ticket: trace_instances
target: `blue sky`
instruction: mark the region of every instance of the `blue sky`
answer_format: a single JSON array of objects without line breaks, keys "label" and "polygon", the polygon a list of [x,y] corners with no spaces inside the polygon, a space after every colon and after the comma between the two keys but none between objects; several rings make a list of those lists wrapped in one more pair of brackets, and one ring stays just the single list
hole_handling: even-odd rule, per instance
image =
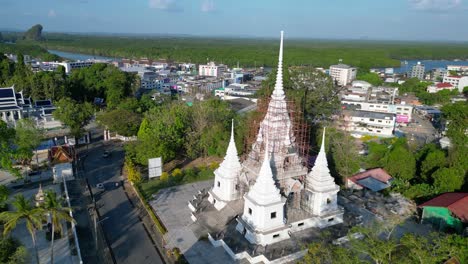
[{"label": "blue sky", "polygon": [[45,31],[66,32],[150,33],[163,34],[185,34],[205,36],[247,36],[270,37],[277,36],[279,31],[283,28],[287,37],[300,38],[379,39],[412,40],[449,40],[468,41],[468,0],[234,0],[79,0],[0,0],[0,29],[26,29],[37,23],[43,24]]}]

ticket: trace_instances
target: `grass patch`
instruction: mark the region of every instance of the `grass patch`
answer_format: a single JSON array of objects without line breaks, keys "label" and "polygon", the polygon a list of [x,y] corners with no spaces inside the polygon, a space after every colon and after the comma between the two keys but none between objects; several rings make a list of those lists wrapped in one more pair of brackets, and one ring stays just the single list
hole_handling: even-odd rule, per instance
[{"label": "grass patch", "polygon": [[170,175],[166,173],[158,179],[147,180],[139,184],[139,189],[141,193],[146,200],[151,199],[151,195],[157,193],[161,189],[184,184],[201,181],[212,179],[214,178],[214,171],[216,168],[216,166],[211,166],[207,167],[203,166],[201,167],[191,168],[183,170],[177,169],[173,171]]}]

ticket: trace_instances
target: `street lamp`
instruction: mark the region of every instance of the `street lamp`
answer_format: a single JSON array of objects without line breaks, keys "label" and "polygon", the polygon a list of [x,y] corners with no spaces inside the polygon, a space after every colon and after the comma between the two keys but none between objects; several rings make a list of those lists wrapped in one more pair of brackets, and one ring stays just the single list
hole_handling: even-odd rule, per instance
[{"label": "street lamp", "polygon": [[97,230],[97,224],[98,224],[104,221],[109,219],[109,217],[106,217],[98,221],[97,218],[97,208],[94,206],[90,207],[87,211],[94,210],[93,216],[94,228],[95,237],[95,241],[96,251],[98,248],[98,243],[97,239],[98,235]]}]

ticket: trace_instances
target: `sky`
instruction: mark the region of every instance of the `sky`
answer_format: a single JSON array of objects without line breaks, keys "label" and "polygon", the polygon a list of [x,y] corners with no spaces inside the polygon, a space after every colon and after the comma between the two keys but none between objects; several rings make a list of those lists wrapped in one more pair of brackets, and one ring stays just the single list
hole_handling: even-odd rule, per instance
[{"label": "sky", "polygon": [[18,0],[0,0],[0,30],[11,29],[24,30],[37,23],[42,24],[46,32],[118,33],[155,34],[185,34],[197,36],[262,37],[277,37],[280,30],[285,30],[285,37],[296,38],[415,40],[468,41],[468,0]]}]

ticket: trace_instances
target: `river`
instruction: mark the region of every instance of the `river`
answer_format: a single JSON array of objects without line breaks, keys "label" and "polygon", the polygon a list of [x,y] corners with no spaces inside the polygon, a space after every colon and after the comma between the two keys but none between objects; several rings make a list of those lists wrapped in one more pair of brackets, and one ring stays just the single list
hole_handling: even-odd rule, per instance
[{"label": "river", "polygon": [[[405,73],[411,70],[412,66],[416,65],[418,61],[425,65],[426,72],[427,71],[437,68],[445,68],[449,65],[461,65],[468,66],[468,61],[439,60],[407,60],[405,61],[401,61],[401,66],[394,68],[394,73]],[[76,61],[79,60],[84,61],[89,59],[108,60],[121,60],[121,58],[115,58],[78,53],[71,52],[67,52],[55,50],[48,50],[49,53],[55,54],[61,57]]]},{"label": "river", "polygon": [[408,60],[404,61],[401,61],[401,66],[399,67],[394,68],[394,73],[406,73],[410,71],[414,65],[415,65],[419,62],[425,66],[425,70],[428,71],[438,68],[445,68],[446,70],[447,65],[468,66],[468,61],[463,61],[443,60]]},{"label": "river", "polygon": [[48,50],[49,53],[57,55],[63,58],[70,59],[70,60],[79,61],[77,60],[83,61],[91,59],[104,60],[120,60],[120,58],[113,58],[109,57],[92,55],[79,53],[69,52],[60,51],[56,50]]}]

